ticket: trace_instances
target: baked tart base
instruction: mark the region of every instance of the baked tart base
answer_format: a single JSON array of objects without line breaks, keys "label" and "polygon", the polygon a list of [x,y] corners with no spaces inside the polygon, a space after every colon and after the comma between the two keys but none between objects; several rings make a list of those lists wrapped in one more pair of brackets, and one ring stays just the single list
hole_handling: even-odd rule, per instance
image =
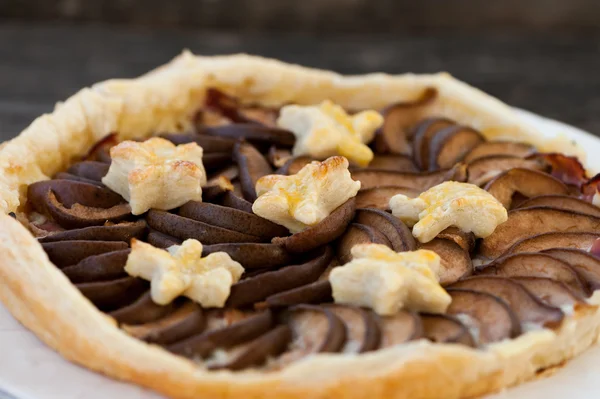
[{"label": "baked tart base", "polygon": [[28,184],[46,179],[63,169],[109,132],[118,132],[124,138],[142,138],[156,131],[183,131],[188,129],[198,104],[202,103],[208,87],[217,88],[251,103],[273,106],[289,103],[308,104],[330,99],[348,109],[379,108],[396,101],[414,101],[425,89],[434,87],[439,98],[428,112],[477,128],[487,139],[501,137],[528,142],[544,150],[557,149],[564,153],[578,153],[579,149],[566,141],[545,142],[536,130],[520,121],[506,105],[446,75],[414,75],[390,76],[379,74],[344,78],[334,73],[314,70],[249,56],[195,57],[186,53],[171,63],[135,80],[108,81],[83,90],[58,106],[53,113],[39,118],[16,139],[3,145],[0,150],[0,205],[4,211],[0,217],[0,277],[4,283],[0,298],[14,316],[41,339],[68,359],[109,376],[138,384],[175,398],[222,397],[290,398],[323,397],[357,398],[378,397],[403,398],[465,398],[490,393],[535,377],[541,371],[561,364],[596,342],[600,331],[599,297],[597,292],[588,300],[589,306],[577,306],[557,330],[530,331],[512,340],[500,342],[481,351],[456,344],[435,344],[422,340],[359,355],[318,354],[292,364],[281,370],[265,373],[257,371],[205,371],[193,362],[131,337],[119,329],[114,319],[98,311],[50,261],[39,243],[26,228],[7,214],[17,210],[24,201]]}]

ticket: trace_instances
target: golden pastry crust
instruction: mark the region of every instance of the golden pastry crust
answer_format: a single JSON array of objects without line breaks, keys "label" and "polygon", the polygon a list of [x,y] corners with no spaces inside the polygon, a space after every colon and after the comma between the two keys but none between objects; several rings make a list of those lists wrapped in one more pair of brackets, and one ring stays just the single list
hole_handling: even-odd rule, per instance
[{"label": "golden pastry crust", "polygon": [[314,355],[278,371],[208,372],[202,366],[131,337],[117,327],[114,320],[98,311],[50,261],[36,239],[18,222],[5,214],[17,209],[22,202],[27,184],[44,179],[65,167],[72,159],[85,153],[94,142],[112,131],[128,138],[150,135],[155,130],[186,130],[208,87],[216,87],[247,101],[271,105],[293,102],[301,104],[316,103],[328,98],[349,109],[379,108],[388,103],[415,99],[427,87],[436,87],[439,97],[432,112],[478,128],[488,137],[503,136],[539,144],[542,138],[533,128],[522,122],[506,105],[444,74],[391,76],[380,74],[349,77],[244,55],[217,57],[197,57],[185,53],[172,62],[138,79],[107,81],[81,91],[56,108],[53,113],[39,118],[17,138],[0,146],[0,252],[0,278],[4,283],[0,298],[13,315],[47,344],[72,361],[112,377],[139,384],[175,398],[373,398],[463,398],[479,396],[533,378],[539,370],[554,366],[578,354],[597,341],[600,330],[599,292],[591,298],[592,306],[579,306],[558,331],[541,330],[527,333],[516,339],[495,344],[483,351],[450,344],[432,344],[422,340],[362,355],[324,354]]}]

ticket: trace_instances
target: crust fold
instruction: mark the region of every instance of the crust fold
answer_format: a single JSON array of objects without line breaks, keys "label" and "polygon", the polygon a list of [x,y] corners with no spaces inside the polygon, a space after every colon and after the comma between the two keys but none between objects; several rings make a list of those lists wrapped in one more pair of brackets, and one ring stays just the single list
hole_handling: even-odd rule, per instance
[{"label": "crust fold", "polygon": [[[193,115],[201,104],[207,87],[216,87],[250,102],[275,105],[291,102],[310,104],[328,98],[350,109],[378,108],[395,101],[407,101],[418,97],[425,87],[435,87],[440,94],[432,114],[448,117],[477,128],[488,137],[501,137],[541,144],[542,136],[522,121],[506,105],[445,74],[392,76],[381,74],[345,77],[337,74],[244,55],[217,57],[198,57],[185,53],[170,63],[137,79],[107,81],[81,91],[57,107],[53,113],[39,117],[19,137],[0,146],[0,209],[0,278],[4,283],[0,298],[15,317],[47,344],[72,361],[112,377],[139,384],[175,398],[386,398],[467,398],[489,393],[534,377],[537,371],[556,365],[578,354],[597,341],[600,329],[600,312],[597,306],[580,307],[556,333],[548,330],[532,331],[514,340],[498,343],[485,350],[477,350],[457,345],[442,345],[419,341],[362,355],[314,355],[281,370],[264,374],[254,371],[232,373],[228,371],[208,372],[192,362],[130,337],[118,328],[113,320],[98,311],[48,259],[38,242],[20,223],[4,214],[22,206],[27,184],[48,178],[88,150],[92,144],[110,132],[117,132],[125,138],[147,136],[156,131],[179,131],[189,129]],[[578,149],[556,142],[563,152]],[[600,304],[599,292],[590,301],[595,305]]]}]

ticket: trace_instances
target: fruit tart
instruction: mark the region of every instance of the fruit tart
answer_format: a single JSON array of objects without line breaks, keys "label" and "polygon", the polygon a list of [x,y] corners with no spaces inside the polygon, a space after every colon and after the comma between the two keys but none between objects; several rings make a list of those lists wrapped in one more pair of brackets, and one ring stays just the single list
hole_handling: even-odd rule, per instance
[{"label": "fruit tart", "polygon": [[584,166],[583,150],[565,138],[547,139],[499,101],[445,74],[345,76],[247,55],[201,57],[187,53],[138,79],[105,81],[80,91],[0,148],[0,299],[19,321],[68,360],[117,379],[144,386],[174,398],[468,398],[493,392],[531,379],[581,353],[597,341],[600,328],[600,201],[598,181]]}]

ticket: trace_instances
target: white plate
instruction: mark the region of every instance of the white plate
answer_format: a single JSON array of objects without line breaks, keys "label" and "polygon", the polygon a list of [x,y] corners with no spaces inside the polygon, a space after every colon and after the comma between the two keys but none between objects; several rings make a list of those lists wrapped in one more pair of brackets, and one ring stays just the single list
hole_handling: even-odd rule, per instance
[{"label": "white plate", "polygon": [[[77,398],[94,399],[110,398],[155,399],[161,396],[136,386],[115,381],[68,362],[43,344],[31,333],[14,320],[7,310],[0,305],[0,399],[4,399],[2,390],[6,391],[19,399],[73,399]],[[486,399],[516,399],[520,398],[537,399],[563,399],[567,397],[582,399],[600,398],[600,385],[597,380],[600,373],[600,347],[595,347],[572,361],[550,378],[534,381],[489,397]],[[589,154],[587,165],[590,170],[600,171],[600,157],[592,157],[593,152],[600,153],[600,140],[590,134],[570,126],[523,111],[519,111],[526,120],[536,126],[545,136],[552,137],[561,134],[565,134],[577,141]]]}]

